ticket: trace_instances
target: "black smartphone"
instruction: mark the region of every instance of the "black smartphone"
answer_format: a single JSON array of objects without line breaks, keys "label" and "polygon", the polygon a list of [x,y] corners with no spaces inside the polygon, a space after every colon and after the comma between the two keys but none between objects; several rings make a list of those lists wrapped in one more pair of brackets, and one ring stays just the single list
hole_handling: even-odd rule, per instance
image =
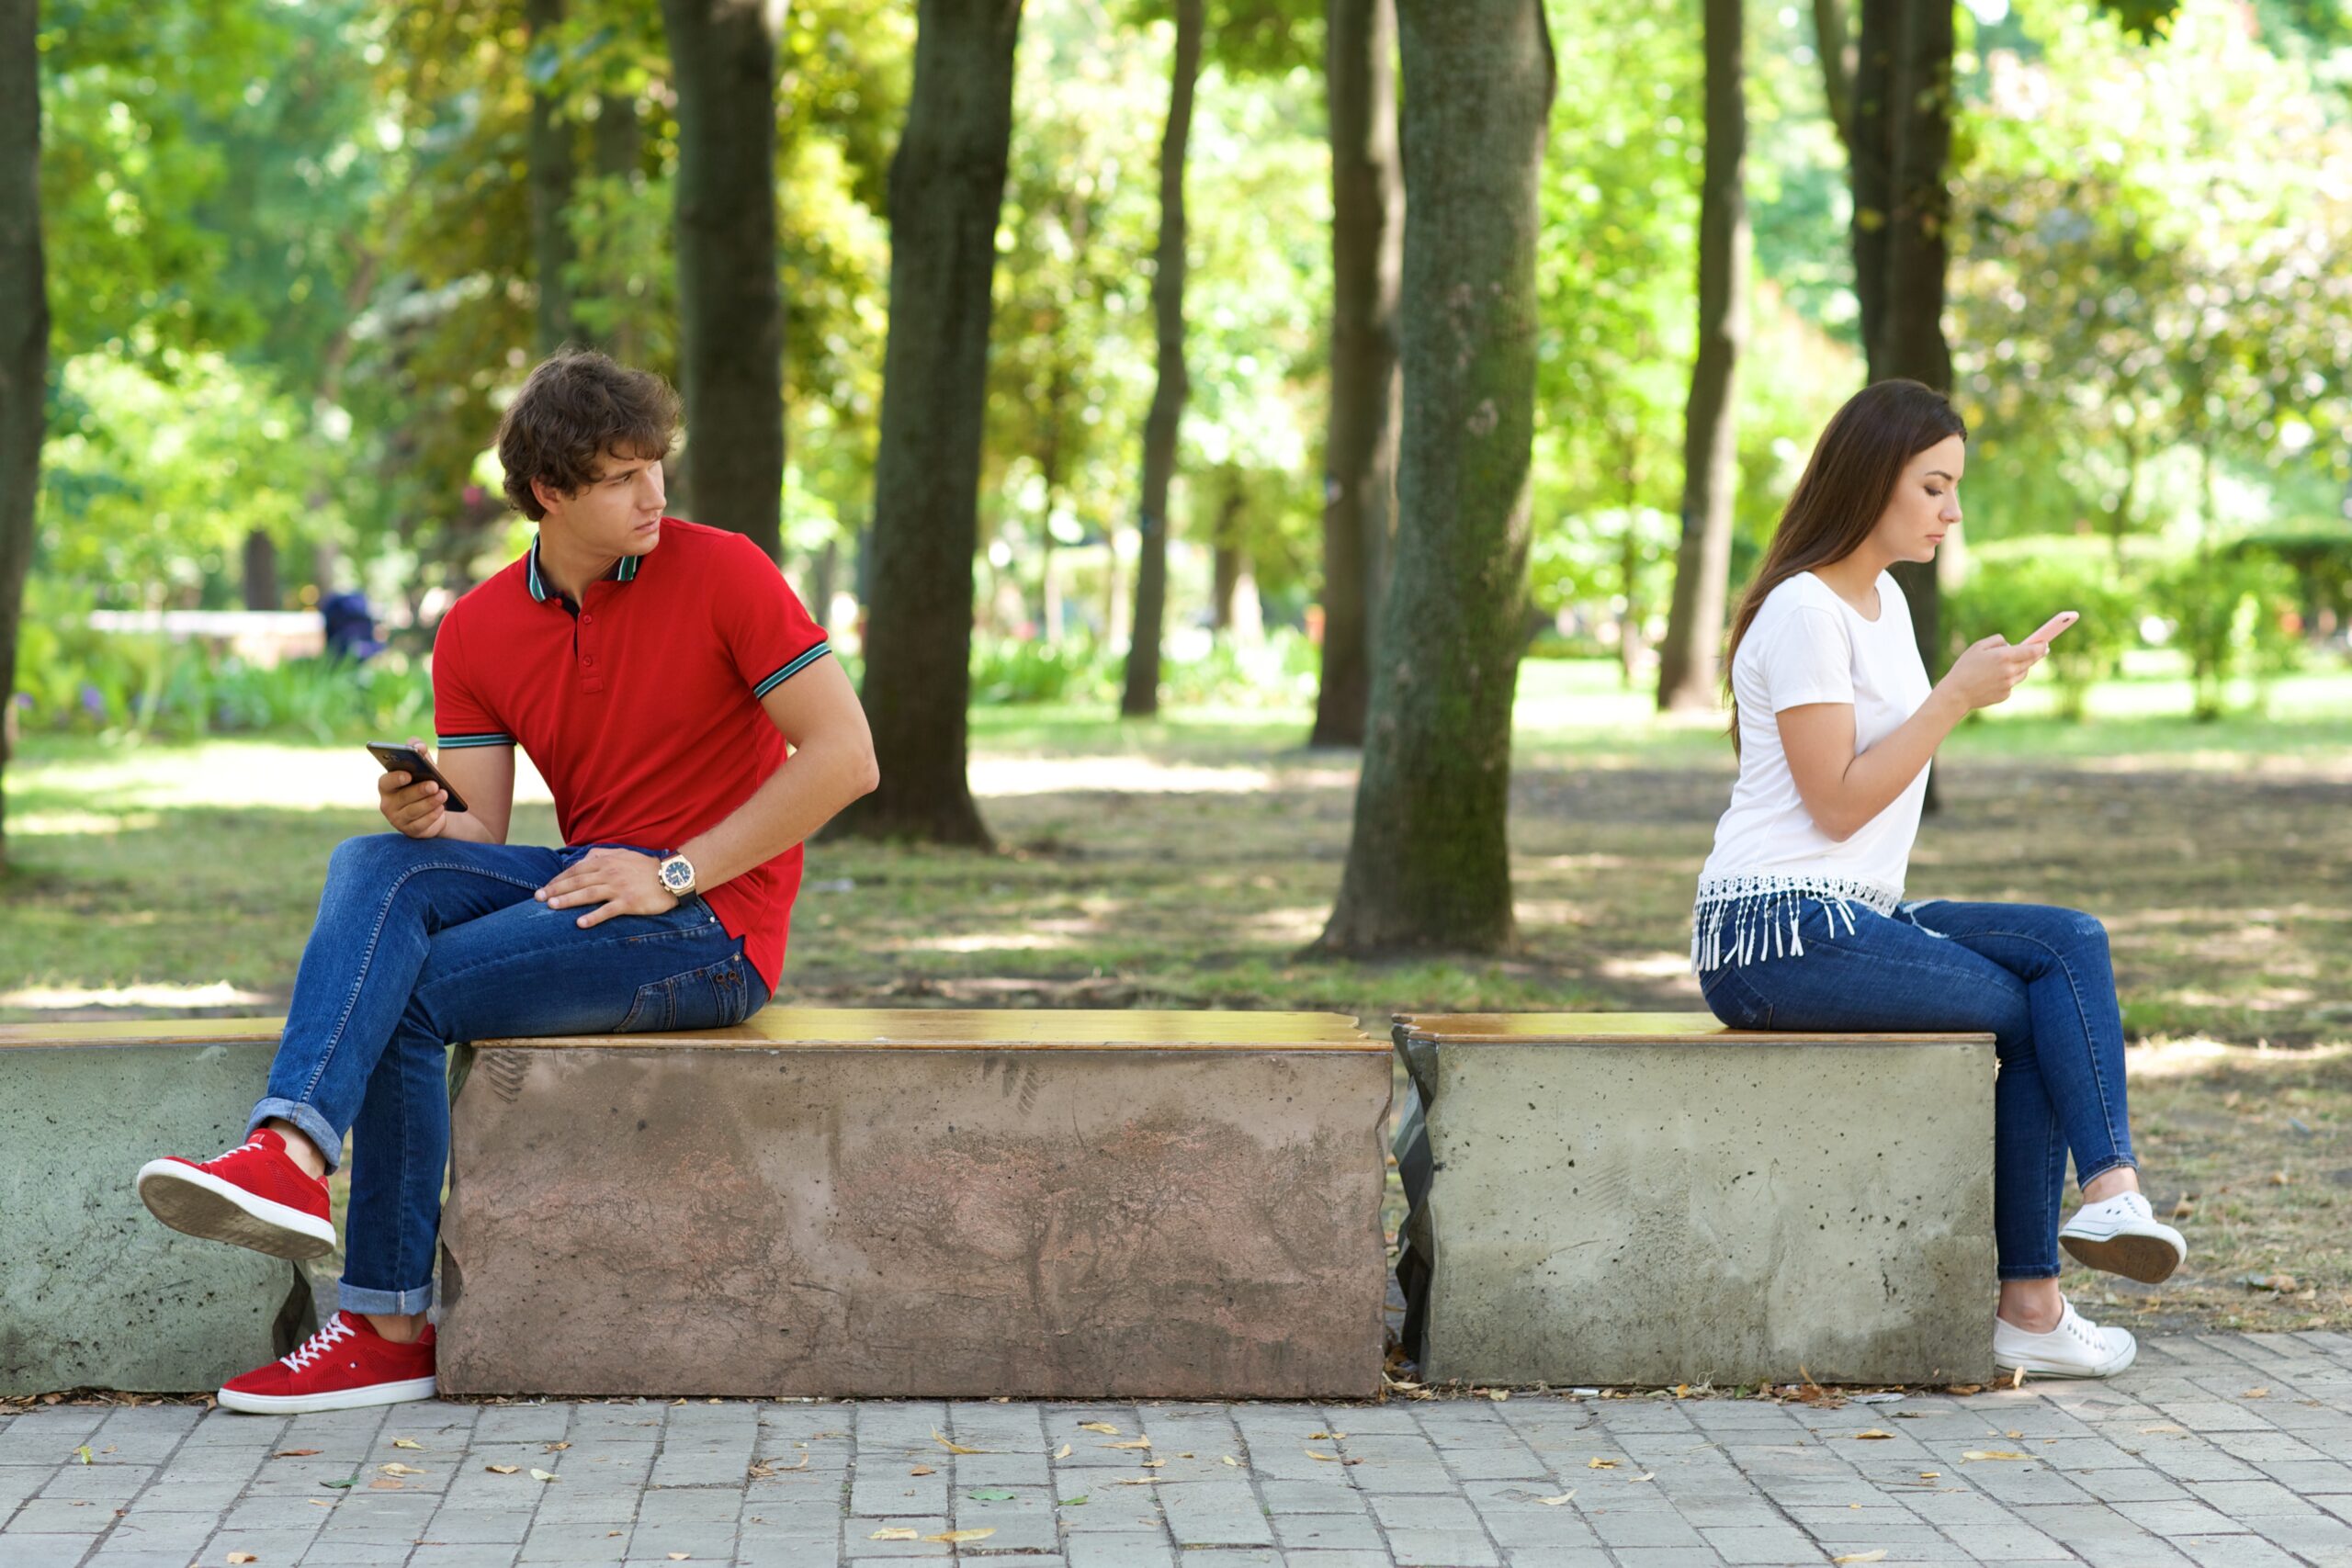
[{"label": "black smartphone", "polygon": [[366,748],[387,772],[403,772],[409,774],[411,783],[429,781],[439,785],[446,795],[445,809],[456,812],[466,812],[468,807],[459,794],[424,755],[410,746],[399,743],[371,742]]}]

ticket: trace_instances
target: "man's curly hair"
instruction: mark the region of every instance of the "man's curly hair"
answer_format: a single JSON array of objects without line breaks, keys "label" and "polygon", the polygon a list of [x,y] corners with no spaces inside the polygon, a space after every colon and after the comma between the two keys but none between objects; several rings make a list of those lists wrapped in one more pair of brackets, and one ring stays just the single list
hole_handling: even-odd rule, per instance
[{"label": "man's curly hair", "polygon": [[531,489],[535,479],[568,495],[592,482],[600,460],[609,455],[628,458],[666,458],[672,451],[681,412],[678,395],[661,376],[623,367],[602,353],[566,350],[537,366],[501,422],[496,446],[504,472],[503,490],[511,505],[535,522],[546,514]]}]

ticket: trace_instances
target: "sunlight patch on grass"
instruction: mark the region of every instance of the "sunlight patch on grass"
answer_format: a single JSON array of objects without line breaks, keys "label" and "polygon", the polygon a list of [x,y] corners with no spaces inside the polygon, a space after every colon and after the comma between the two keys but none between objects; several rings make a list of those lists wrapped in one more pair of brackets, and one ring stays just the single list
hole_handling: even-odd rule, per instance
[{"label": "sunlight patch on grass", "polygon": [[12,816],[7,826],[12,836],[73,836],[112,833],[119,831],[145,831],[160,826],[161,815],[153,811],[137,811],[113,816],[70,809],[27,813]]},{"label": "sunlight patch on grass", "polygon": [[986,932],[907,939],[884,945],[886,950],[902,953],[923,952],[956,953],[1065,950],[1077,944],[1069,933],[1032,931],[1023,932]]},{"label": "sunlight patch on grass", "polygon": [[1116,755],[1088,757],[1016,757],[983,754],[974,757],[967,769],[974,796],[987,798],[1090,792],[1147,794],[1256,794],[1276,787],[1351,786],[1355,778],[1353,769],[1306,768],[1277,773],[1266,767],[1245,765],[1216,766],[1161,761],[1146,756]]},{"label": "sunlight patch on grass", "polygon": [[0,992],[0,1007],[41,1010],[56,1010],[107,1007],[153,1009],[259,1006],[274,1000],[268,994],[242,989],[224,981],[205,985],[139,984],[95,988],[41,986]]}]

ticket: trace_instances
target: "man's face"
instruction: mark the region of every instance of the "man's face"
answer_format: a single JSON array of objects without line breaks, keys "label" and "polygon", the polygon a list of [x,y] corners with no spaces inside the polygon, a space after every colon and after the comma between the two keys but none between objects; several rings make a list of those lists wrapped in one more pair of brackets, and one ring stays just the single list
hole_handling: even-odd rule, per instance
[{"label": "man's face", "polygon": [[661,459],[608,453],[601,458],[592,478],[578,491],[567,494],[541,486],[537,492],[551,524],[564,531],[577,546],[602,554],[642,556],[658,546],[666,491]]}]

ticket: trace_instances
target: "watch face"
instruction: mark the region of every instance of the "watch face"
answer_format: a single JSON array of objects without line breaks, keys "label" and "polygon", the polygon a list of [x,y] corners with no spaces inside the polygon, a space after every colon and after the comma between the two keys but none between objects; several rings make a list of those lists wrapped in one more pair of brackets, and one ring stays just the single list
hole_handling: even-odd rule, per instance
[{"label": "watch face", "polygon": [[682,889],[690,885],[693,874],[684,863],[673,862],[663,864],[661,868],[661,875],[665,885],[674,892]]}]

